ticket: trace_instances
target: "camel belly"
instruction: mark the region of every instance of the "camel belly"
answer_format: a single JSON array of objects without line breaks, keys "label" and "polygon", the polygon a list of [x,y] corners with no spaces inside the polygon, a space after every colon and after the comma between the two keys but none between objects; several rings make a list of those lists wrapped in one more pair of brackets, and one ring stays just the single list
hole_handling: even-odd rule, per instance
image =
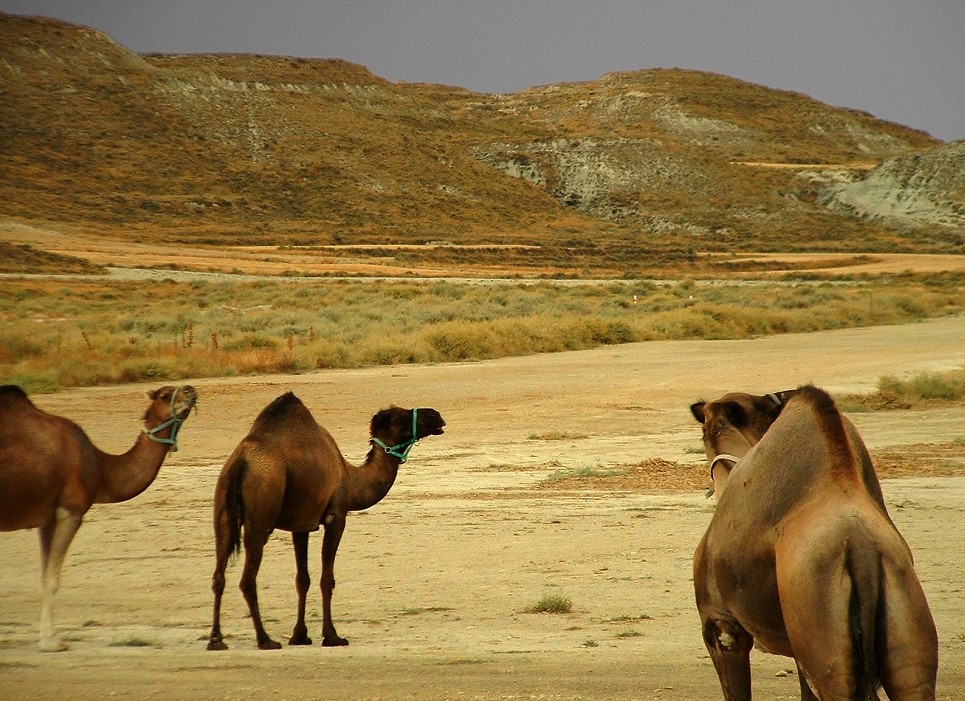
[{"label": "camel belly", "polygon": [[297,518],[289,518],[279,517],[274,528],[281,530],[292,532],[313,532],[319,530],[320,524],[320,516],[300,516]]}]

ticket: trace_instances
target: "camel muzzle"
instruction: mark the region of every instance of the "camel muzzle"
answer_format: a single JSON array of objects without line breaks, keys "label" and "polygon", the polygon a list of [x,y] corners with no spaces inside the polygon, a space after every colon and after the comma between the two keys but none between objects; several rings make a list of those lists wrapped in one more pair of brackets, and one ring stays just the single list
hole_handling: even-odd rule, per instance
[{"label": "camel muzzle", "polygon": [[[145,427],[141,430],[151,440],[158,443],[170,445],[170,452],[177,452],[177,436],[181,427],[197,403],[197,394],[193,387],[185,386],[174,390],[171,400],[171,418],[151,429]],[[178,395],[180,391],[185,395],[180,402],[187,405],[183,417],[178,415]],[[167,438],[156,435],[170,426],[172,430]]]}]

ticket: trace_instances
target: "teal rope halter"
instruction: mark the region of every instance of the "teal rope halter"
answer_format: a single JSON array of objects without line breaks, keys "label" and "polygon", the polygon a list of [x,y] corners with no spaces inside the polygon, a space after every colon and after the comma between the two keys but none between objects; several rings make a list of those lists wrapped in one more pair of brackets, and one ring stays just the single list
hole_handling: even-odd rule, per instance
[{"label": "teal rope halter", "polygon": [[370,438],[370,442],[380,447],[389,455],[397,458],[403,463],[407,462],[408,455],[414,445],[418,442],[417,429],[417,415],[418,409],[412,409],[412,438],[408,440],[393,446],[388,446],[382,441],[375,437]]},{"label": "teal rope halter", "polygon": [[[179,390],[176,388],[172,394],[171,405],[171,418],[155,427],[151,429],[143,427],[142,432],[151,440],[158,443],[166,444],[171,446],[170,451],[177,452],[177,435],[184,421],[176,416],[175,405],[177,394]],[[173,426],[170,437],[166,438],[155,435],[169,426]]]}]

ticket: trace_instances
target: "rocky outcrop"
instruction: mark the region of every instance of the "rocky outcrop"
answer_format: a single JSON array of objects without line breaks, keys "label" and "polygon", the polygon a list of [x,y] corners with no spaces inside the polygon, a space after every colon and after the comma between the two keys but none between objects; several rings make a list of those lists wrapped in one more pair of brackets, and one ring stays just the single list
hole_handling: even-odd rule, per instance
[{"label": "rocky outcrop", "polygon": [[838,183],[830,186],[820,193],[818,201],[833,210],[866,219],[908,225],[938,225],[950,227],[965,227],[965,139],[921,152],[900,155],[883,161],[863,178],[851,183]]}]

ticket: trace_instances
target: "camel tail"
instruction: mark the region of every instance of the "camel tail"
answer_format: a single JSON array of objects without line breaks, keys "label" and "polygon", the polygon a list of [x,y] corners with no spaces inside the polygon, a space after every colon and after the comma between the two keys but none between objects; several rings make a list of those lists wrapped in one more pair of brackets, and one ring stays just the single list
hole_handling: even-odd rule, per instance
[{"label": "camel tail", "polygon": [[227,487],[225,497],[225,506],[227,513],[228,536],[229,550],[233,557],[239,554],[241,547],[241,532],[245,517],[245,509],[242,486],[248,466],[247,459],[242,455],[234,460],[229,468],[227,476]]},{"label": "camel tail", "polygon": [[881,557],[877,551],[851,545],[847,557],[847,569],[852,585],[849,616],[854,665],[855,701],[878,701],[877,691],[881,686],[879,661],[884,660],[884,646],[885,640],[883,575]]}]

